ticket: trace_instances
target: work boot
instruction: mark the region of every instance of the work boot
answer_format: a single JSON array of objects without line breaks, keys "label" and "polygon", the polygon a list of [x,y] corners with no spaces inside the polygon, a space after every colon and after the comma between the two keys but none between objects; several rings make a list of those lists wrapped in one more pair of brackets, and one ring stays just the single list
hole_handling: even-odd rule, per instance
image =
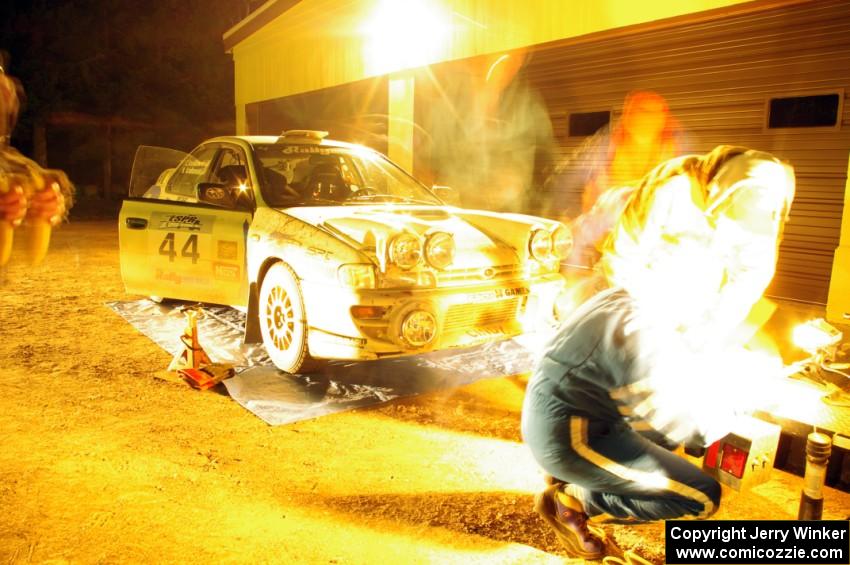
[{"label": "work boot", "polygon": [[589,530],[587,524],[588,516],[581,508],[581,503],[572,497],[563,493],[559,493],[560,484],[554,484],[538,494],[535,500],[535,510],[554,530],[559,539],[573,556],[592,560],[601,558],[605,553],[605,543],[600,537]]}]

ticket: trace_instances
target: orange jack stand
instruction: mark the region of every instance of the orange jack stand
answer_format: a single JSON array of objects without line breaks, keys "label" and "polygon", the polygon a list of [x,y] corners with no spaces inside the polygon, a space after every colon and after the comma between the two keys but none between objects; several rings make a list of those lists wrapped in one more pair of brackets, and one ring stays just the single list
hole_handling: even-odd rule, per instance
[{"label": "orange jack stand", "polygon": [[187,325],[181,338],[183,345],[183,350],[174,357],[167,370],[171,371],[189,368],[198,369],[203,365],[211,364],[211,360],[200,345],[198,339],[197,318],[201,312],[196,308],[183,310],[187,318]]}]

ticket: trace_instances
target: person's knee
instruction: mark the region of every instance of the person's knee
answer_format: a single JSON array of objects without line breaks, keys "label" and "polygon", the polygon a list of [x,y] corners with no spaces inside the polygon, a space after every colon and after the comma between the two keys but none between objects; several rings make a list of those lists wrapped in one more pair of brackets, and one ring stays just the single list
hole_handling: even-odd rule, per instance
[{"label": "person's knee", "polygon": [[708,518],[715,514],[719,508],[722,494],[722,490],[720,484],[714,479],[710,477],[706,477],[705,484],[700,489],[708,498],[711,503],[711,507],[706,509],[700,517],[703,518]]}]

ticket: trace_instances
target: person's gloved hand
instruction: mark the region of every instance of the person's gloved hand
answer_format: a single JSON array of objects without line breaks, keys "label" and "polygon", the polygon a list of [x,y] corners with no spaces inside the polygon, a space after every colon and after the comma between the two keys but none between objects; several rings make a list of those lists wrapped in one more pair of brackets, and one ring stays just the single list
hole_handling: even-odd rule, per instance
[{"label": "person's gloved hand", "polygon": [[36,191],[32,194],[26,214],[28,220],[38,220],[47,221],[52,227],[60,223],[65,213],[65,200],[61,191],[59,181],[48,180],[48,184],[44,189]]},{"label": "person's gloved hand", "polygon": [[0,173],[0,267],[5,266],[11,255],[15,228],[19,226],[26,214],[27,208],[27,202],[24,190],[13,175],[6,173]]},{"label": "person's gloved hand", "polygon": [[0,180],[0,221],[5,221],[16,227],[20,225],[27,213],[27,200],[22,187],[16,184],[10,184],[7,179]]}]

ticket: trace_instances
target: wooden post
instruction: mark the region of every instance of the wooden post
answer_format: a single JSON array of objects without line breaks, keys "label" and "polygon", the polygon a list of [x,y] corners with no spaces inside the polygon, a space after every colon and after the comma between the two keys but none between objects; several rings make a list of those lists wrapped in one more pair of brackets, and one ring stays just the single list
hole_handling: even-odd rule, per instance
[{"label": "wooden post", "polygon": [[112,129],[111,124],[106,124],[106,134],[105,138],[106,144],[103,166],[103,181],[104,185],[102,194],[104,199],[111,199],[112,177],[112,154],[113,150]]},{"label": "wooden post", "polygon": [[46,124],[44,120],[39,120],[34,124],[33,135],[33,154],[36,162],[43,167],[47,167],[47,149],[46,128]]}]

